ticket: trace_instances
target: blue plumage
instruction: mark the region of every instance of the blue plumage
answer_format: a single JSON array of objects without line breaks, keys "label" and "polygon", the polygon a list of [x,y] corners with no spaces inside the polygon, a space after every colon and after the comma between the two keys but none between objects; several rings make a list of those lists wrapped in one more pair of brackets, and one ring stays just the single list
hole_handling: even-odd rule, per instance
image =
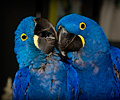
[{"label": "blue plumage", "polygon": [[[67,67],[71,64],[64,63],[62,62],[60,57],[59,56],[59,52],[54,47],[53,51],[47,54],[44,54],[42,50],[41,50],[39,46],[41,45],[42,46],[42,44],[40,44],[40,39],[44,41],[43,43],[45,43],[43,45],[47,45],[45,42],[46,39],[54,39],[53,34],[49,33],[51,32],[55,32],[51,29],[54,27],[50,28],[49,32],[47,32],[46,27],[50,25],[50,26],[52,25],[45,21],[47,20],[41,19],[37,19],[38,22],[40,22],[40,23],[36,25],[35,18],[36,17],[27,17],[21,21],[16,31],[15,32],[15,48],[14,48],[19,65],[19,69],[16,74],[13,85],[13,100],[24,100],[22,99],[31,100],[45,100],[43,99],[50,100],[48,99],[52,100],[61,99],[59,100],[68,99],[66,100],[73,99],[77,99],[78,92],[77,87],[78,89],[77,72],[71,67]],[[43,21],[42,24],[40,21]],[[48,50],[50,46],[52,45],[49,45]],[[40,31],[40,29],[42,30],[44,31]],[[47,35],[46,36],[46,31],[47,33]],[[66,66],[63,65],[66,64]]]},{"label": "blue plumage", "polygon": [[[74,98],[74,100],[77,100],[78,98],[79,90],[78,92],[79,84],[78,75],[76,70],[72,67],[73,66],[68,63],[64,63],[65,66],[67,71],[67,79],[69,90],[68,89],[69,98],[70,100]],[[72,90],[72,91],[71,92],[71,90]]]},{"label": "blue plumage", "polygon": [[[33,18],[36,18],[34,17],[27,17],[26,19],[22,19],[24,20],[20,22],[19,26],[18,26],[16,31],[15,32],[15,46],[14,50],[17,55],[16,55],[18,63],[19,63],[19,68],[25,67],[30,65],[30,63],[34,58],[38,56],[40,52],[35,46],[33,40],[34,32],[35,24],[33,20]],[[28,37],[26,41],[22,41],[21,38],[20,38],[23,33],[25,33]],[[25,58],[25,59],[22,58],[26,57]]]},{"label": "blue plumage", "polygon": [[18,71],[17,72],[15,76],[14,82],[13,85],[13,100],[18,100],[16,99],[20,100],[24,100],[25,98],[25,94],[26,96],[27,90],[29,88],[27,88],[29,85],[30,76],[28,75],[30,75],[29,72],[29,68],[28,67],[24,67],[22,68]]},{"label": "blue plumage", "polygon": [[110,53],[112,61],[115,65],[115,66],[120,73],[120,49],[113,46],[111,46],[110,49]]},{"label": "blue plumage", "polygon": [[[120,99],[120,80],[116,77],[115,72],[113,68],[113,62],[118,70],[120,71],[120,49],[110,46],[108,41],[102,29],[97,23],[90,19],[86,17],[76,14],[71,14],[61,18],[57,24],[56,29],[58,33],[59,37],[59,40],[62,44],[60,37],[61,32],[63,32],[62,35],[67,34],[73,34],[80,37],[82,42],[82,46],[84,47],[80,48],[80,50],[71,52],[69,52],[70,48],[70,46],[74,46],[70,49],[75,48],[76,45],[72,44],[75,42],[73,40],[65,48],[69,48],[69,50],[68,51],[63,51],[65,50],[63,47],[59,50],[63,50],[62,53],[65,52],[67,52],[67,55],[70,60],[71,58],[71,63],[76,70],[78,74],[79,82],[79,99]],[[70,37],[66,38],[67,39]],[[76,44],[78,43],[77,41]],[[85,46],[84,44],[85,42]]]}]

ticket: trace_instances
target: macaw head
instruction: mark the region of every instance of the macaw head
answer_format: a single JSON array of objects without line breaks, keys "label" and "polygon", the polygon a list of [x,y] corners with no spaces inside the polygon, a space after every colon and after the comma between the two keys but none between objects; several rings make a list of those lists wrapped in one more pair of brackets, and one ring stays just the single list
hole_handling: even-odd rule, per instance
[{"label": "macaw head", "polygon": [[83,16],[76,14],[72,14],[65,16],[59,20],[57,24],[56,29],[58,33],[58,47],[62,55],[65,56],[67,55],[70,58],[75,58],[74,54],[79,52],[80,58],[81,56],[82,60],[87,61],[92,60],[97,58],[99,57],[95,57],[100,54],[104,54],[108,49],[109,45],[108,41],[101,27],[94,21],[93,20]]},{"label": "macaw head", "polygon": [[16,31],[15,32],[15,46],[14,50],[17,55],[17,60],[19,64],[19,66],[28,66],[32,60],[40,54],[49,54],[53,50],[56,38],[57,38],[57,34],[55,29],[51,23],[47,20],[43,18],[30,17],[26,17],[28,18],[23,19],[18,26]]}]

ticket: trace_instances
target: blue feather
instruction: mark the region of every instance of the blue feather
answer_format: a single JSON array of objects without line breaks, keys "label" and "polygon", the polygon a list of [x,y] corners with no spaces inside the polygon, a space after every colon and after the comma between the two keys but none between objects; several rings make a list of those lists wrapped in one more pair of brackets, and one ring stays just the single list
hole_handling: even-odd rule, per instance
[{"label": "blue feather", "polygon": [[68,94],[69,93],[70,100],[74,98],[74,100],[78,98],[79,90],[79,83],[77,71],[73,68],[73,66],[68,63],[64,63],[65,66],[67,71],[67,81],[69,89],[68,92],[69,90]]},{"label": "blue feather", "polygon": [[120,49],[113,46],[111,46],[110,49],[111,58],[116,67],[119,72],[120,72]]},{"label": "blue feather", "polygon": [[27,93],[28,92],[27,89],[29,85],[30,76],[28,75],[30,75],[29,72],[29,68],[28,67],[24,67],[19,70],[17,72],[15,76],[15,78],[13,84],[13,100],[24,100],[25,98],[25,96]]}]

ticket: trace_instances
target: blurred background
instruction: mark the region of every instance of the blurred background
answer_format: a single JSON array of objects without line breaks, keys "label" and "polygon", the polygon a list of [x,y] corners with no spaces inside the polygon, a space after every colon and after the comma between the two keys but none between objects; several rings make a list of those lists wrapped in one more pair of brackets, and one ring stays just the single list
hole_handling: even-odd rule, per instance
[{"label": "blurred background", "polygon": [[[120,0],[19,0],[13,1],[9,0],[5,1],[5,0],[0,3],[0,10],[1,16],[0,14],[1,24],[1,45],[2,53],[1,51],[2,59],[1,63],[2,63],[0,70],[0,96],[2,100],[12,99],[11,98],[12,92],[11,88],[12,84],[15,74],[18,69],[18,65],[14,52],[14,32],[22,19],[29,16],[33,16],[47,18],[55,27],[58,20],[65,15],[72,13],[75,13],[83,15],[92,19],[96,21],[103,29],[110,43],[111,44],[115,46],[120,48]],[[9,98],[6,97],[8,96]]]}]

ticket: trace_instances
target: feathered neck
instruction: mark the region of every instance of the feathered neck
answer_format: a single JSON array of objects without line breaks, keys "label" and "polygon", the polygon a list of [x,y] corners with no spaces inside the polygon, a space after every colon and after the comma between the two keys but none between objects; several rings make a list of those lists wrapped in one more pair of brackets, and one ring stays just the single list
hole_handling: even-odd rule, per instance
[{"label": "feathered neck", "polygon": [[19,64],[19,68],[21,68],[25,67],[30,66],[32,61],[40,55],[43,56],[44,59],[46,55],[47,57],[47,54],[42,54],[44,53],[36,48],[30,47],[31,46],[27,47],[29,49],[24,49],[18,52],[17,53],[16,57]]}]

